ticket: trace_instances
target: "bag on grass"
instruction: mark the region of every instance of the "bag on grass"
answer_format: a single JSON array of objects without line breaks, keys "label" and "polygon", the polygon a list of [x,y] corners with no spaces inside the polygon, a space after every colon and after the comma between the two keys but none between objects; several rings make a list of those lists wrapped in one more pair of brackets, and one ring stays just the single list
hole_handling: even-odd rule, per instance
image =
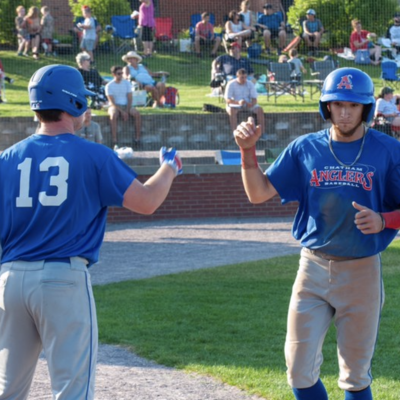
[{"label": "bag on grass", "polygon": [[371,63],[370,54],[369,55],[369,50],[365,49],[364,50],[360,49],[356,51],[355,58],[354,62],[357,64],[366,65]]},{"label": "bag on grass", "polygon": [[175,108],[177,104],[178,91],[179,90],[171,86],[168,86],[166,89],[165,94],[162,101],[165,108],[166,107]]}]

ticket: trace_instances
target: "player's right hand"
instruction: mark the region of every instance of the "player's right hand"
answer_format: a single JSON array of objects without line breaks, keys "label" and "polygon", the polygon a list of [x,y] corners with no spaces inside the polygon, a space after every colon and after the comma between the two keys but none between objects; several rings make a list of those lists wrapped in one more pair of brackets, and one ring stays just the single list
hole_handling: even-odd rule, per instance
[{"label": "player's right hand", "polygon": [[175,176],[181,175],[183,172],[183,164],[178,152],[175,148],[171,148],[167,149],[166,147],[161,147],[160,151],[159,156],[160,165],[166,164],[170,166],[175,172]]},{"label": "player's right hand", "polygon": [[240,124],[234,132],[234,137],[236,142],[239,147],[245,149],[253,147],[256,143],[262,134],[260,125],[256,126],[255,122],[253,117],[249,117],[247,121]]}]

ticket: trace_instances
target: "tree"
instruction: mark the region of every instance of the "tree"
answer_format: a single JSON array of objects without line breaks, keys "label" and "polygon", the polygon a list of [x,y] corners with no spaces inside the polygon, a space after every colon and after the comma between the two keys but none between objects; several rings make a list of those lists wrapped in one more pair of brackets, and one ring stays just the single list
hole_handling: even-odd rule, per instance
[{"label": "tree", "polygon": [[83,5],[89,6],[92,10],[92,14],[98,21],[102,27],[111,24],[111,17],[114,15],[129,15],[132,11],[129,2],[126,0],[69,0],[69,4],[71,8],[72,14],[76,17],[82,16],[82,12],[81,9]]},{"label": "tree", "polygon": [[349,38],[352,30],[351,25],[351,20],[356,18],[361,20],[363,28],[371,32],[375,32],[378,36],[385,36],[386,31],[392,20],[394,12],[398,7],[398,0],[380,0],[379,2],[375,0],[295,0],[287,14],[289,23],[294,29],[301,31],[301,23],[304,19],[306,15],[306,11],[311,8],[315,10],[318,18],[321,20],[325,29],[329,44],[331,48],[349,46]]}]

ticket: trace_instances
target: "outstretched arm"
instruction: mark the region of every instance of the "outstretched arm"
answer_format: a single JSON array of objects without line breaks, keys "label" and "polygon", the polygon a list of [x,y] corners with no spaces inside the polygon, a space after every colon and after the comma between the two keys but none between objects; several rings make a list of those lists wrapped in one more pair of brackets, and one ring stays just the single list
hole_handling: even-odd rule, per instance
[{"label": "outstretched arm", "polygon": [[170,149],[162,148],[160,151],[160,161],[161,165],[157,172],[143,184],[136,179],[132,183],[125,192],[124,197],[123,206],[128,209],[135,212],[148,215],[153,213],[159,208],[166,198],[170,190],[172,183],[176,176],[182,174],[182,163],[179,155],[175,149]]},{"label": "outstretched arm", "polygon": [[234,133],[235,140],[241,151],[242,163],[242,180],[247,195],[250,202],[256,204],[265,202],[277,194],[276,190],[267,177],[258,166],[256,154],[256,143],[261,135],[261,127],[255,125],[254,119],[250,117],[247,122],[242,122],[237,128]]}]

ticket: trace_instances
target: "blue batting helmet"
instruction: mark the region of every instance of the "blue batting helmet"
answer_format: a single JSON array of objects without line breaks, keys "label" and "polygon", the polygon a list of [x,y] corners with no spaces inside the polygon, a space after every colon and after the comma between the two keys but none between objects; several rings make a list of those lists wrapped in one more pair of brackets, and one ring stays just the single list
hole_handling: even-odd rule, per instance
[{"label": "blue batting helmet", "polygon": [[363,121],[368,123],[372,120],[375,108],[374,86],[371,79],[367,74],[360,70],[355,68],[341,68],[335,70],[328,75],[324,82],[319,103],[319,111],[324,120],[330,119],[330,112],[327,106],[328,103],[334,101],[343,101],[364,104]]},{"label": "blue batting helmet", "polygon": [[75,68],[64,65],[50,65],[41,68],[35,72],[31,78],[28,86],[30,106],[33,111],[37,111],[54,109],[61,110],[75,117],[82,115],[87,110],[87,101],[86,96],[94,96],[93,92],[86,90],[81,73]]}]

